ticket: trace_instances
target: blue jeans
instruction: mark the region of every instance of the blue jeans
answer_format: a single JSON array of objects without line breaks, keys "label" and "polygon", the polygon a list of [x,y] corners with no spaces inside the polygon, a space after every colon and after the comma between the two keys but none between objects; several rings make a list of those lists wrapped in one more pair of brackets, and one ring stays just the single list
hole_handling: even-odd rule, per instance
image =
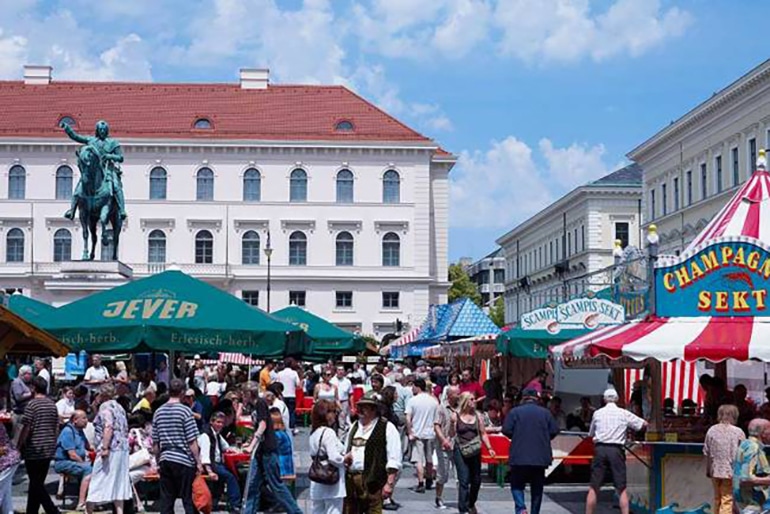
[{"label": "blue jeans", "polygon": [[303,511],[299,508],[290,491],[281,479],[277,454],[273,452],[267,452],[252,459],[247,480],[247,495],[244,508],[245,514],[253,514],[260,511],[261,489],[263,485],[267,486],[272,493],[276,502],[287,514],[303,514]]},{"label": "blue jeans", "polygon": [[463,457],[457,446],[454,451],[454,458],[458,481],[458,509],[461,514],[467,514],[473,508],[475,508],[478,497],[481,484],[481,454],[470,457]]},{"label": "blue jeans", "polygon": [[289,416],[290,424],[289,428],[293,430],[296,426],[296,398],[292,397],[285,397],[284,400],[285,403],[289,412]]},{"label": "blue jeans", "polygon": [[515,505],[515,513],[520,514],[527,512],[524,492],[527,484],[530,483],[531,493],[531,508],[528,514],[539,514],[541,508],[545,478],[545,468],[537,466],[514,466],[513,464],[510,468],[510,478],[512,495]]},{"label": "blue jeans", "polygon": [[215,463],[213,466],[214,472],[219,476],[219,481],[226,489],[229,504],[231,510],[238,509],[240,508],[241,498],[240,486],[238,480],[224,464],[220,463]]}]

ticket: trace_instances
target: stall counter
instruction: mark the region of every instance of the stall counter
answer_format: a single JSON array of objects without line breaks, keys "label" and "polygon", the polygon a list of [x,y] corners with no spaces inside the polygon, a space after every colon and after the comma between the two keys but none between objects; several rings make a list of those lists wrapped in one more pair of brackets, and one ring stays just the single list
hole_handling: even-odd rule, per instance
[{"label": "stall counter", "polygon": [[677,511],[686,511],[696,510],[704,504],[712,502],[713,492],[711,481],[706,476],[707,461],[703,453],[703,443],[655,442],[637,442],[628,446],[627,457],[627,488],[632,512],[636,514],[653,514],[660,508],[673,504],[678,504]]}]

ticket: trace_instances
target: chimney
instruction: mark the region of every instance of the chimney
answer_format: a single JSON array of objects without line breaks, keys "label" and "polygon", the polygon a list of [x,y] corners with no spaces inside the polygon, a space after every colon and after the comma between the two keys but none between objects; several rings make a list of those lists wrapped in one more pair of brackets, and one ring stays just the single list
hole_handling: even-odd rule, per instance
[{"label": "chimney", "polygon": [[269,81],[269,69],[263,68],[264,69],[252,68],[242,68],[240,71],[240,85],[242,89],[267,89]]},{"label": "chimney", "polygon": [[46,85],[50,84],[52,77],[52,67],[43,65],[24,65],[24,83],[27,85]]}]

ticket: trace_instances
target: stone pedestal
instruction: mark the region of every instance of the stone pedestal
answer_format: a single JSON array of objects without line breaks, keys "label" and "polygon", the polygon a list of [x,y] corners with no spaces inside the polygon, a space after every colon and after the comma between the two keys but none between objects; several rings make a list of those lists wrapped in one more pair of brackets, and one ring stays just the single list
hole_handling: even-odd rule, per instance
[{"label": "stone pedestal", "polygon": [[62,275],[69,277],[76,278],[94,277],[95,278],[116,278],[133,279],[133,271],[131,267],[119,261],[95,261],[66,261],[61,263],[60,271]]},{"label": "stone pedestal", "polygon": [[133,271],[131,267],[121,262],[115,261],[66,261],[59,263],[60,267],[57,273],[43,281],[43,286],[46,290],[58,293],[69,298],[75,291],[78,298],[83,293],[87,293],[105,290],[125,284],[133,279]]}]

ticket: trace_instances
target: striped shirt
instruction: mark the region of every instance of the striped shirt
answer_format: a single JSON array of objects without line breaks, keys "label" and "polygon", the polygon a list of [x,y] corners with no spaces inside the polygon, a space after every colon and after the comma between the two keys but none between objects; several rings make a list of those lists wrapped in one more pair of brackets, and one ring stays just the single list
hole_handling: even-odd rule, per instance
[{"label": "striped shirt", "polygon": [[197,440],[199,433],[191,409],[185,405],[176,403],[167,403],[160,407],[153,416],[152,429],[152,440],[160,446],[160,455],[159,462],[170,462],[189,467],[196,467],[195,460],[190,447],[191,443]]},{"label": "striped shirt", "polygon": [[53,459],[55,452],[58,434],[59,418],[55,403],[47,396],[30,400],[25,409],[21,422],[24,426],[28,427],[29,431],[24,444],[24,456],[26,460],[47,459]]}]

